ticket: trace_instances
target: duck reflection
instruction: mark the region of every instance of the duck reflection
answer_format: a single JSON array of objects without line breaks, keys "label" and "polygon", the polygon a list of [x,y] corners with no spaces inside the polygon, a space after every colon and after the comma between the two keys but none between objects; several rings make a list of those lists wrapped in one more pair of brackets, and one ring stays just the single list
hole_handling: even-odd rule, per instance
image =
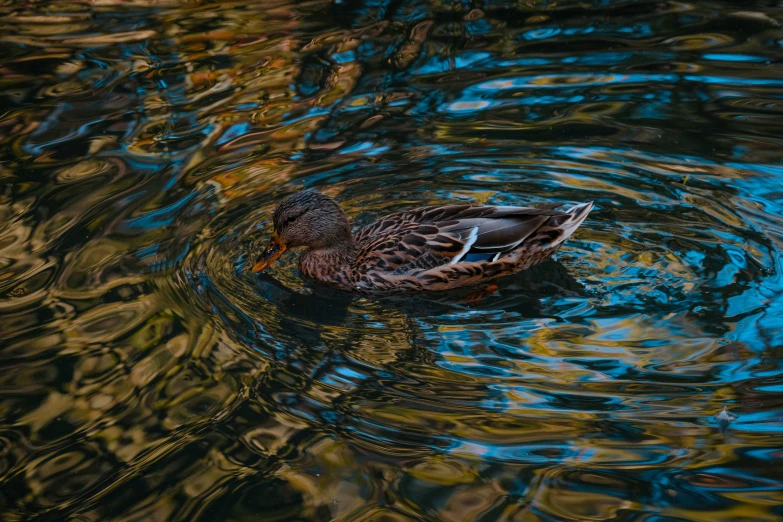
[{"label": "duck reflection", "polygon": [[[516,313],[524,317],[542,317],[541,300],[550,297],[586,296],[585,287],[569,273],[566,267],[556,261],[550,260],[519,273],[498,280],[497,284],[476,286],[450,291],[386,296],[375,298],[380,304],[394,308],[410,317],[428,317],[461,310],[503,311]],[[291,290],[271,276],[261,274],[255,278],[255,289],[259,296],[269,302],[274,302],[284,317],[289,317],[298,323],[303,320],[319,324],[335,325],[344,323],[348,316],[350,307],[357,297],[349,293],[314,284],[307,287],[306,294]]]}]

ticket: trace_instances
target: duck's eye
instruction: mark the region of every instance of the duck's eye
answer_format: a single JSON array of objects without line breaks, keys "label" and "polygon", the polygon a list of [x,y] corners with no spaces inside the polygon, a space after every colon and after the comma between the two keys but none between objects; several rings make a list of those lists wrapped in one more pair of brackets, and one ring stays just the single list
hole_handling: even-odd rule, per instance
[{"label": "duck's eye", "polygon": [[297,216],[293,215],[291,216],[290,216],[286,219],[286,223],[293,223],[297,218]]}]

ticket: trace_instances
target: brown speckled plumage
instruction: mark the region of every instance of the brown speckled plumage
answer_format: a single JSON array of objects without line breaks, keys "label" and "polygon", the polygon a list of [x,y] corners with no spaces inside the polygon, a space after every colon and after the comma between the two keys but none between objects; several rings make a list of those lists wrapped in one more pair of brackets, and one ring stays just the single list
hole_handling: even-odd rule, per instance
[{"label": "brown speckled plumage", "polygon": [[275,234],[266,251],[255,265],[254,271],[263,270],[287,247],[309,246],[300,259],[299,269],[304,276],[348,290],[366,293],[381,293],[451,289],[517,272],[549,258],[583,221],[592,207],[592,203],[578,205],[567,211],[544,208],[453,205],[423,207],[386,216],[351,235],[347,219],[334,200],[316,191],[310,190],[293,194],[278,205],[273,216]]}]

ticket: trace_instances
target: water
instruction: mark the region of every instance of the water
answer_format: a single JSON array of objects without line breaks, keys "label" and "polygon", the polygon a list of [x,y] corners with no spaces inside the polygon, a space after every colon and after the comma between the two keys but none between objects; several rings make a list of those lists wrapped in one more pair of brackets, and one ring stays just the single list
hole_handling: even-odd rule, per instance
[{"label": "water", "polygon": [[[0,518],[4,520],[316,521],[781,520],[783,501],[783,6],[777,1],[495,1],[191,2],[138,0],[64,3],[44,1],[0,5],[0,216]],[[296,255],[286,254],[266,275],[254,276],[247,268],[263,244],[276,201],[305,186],[333,194],[359,225],[386,213],[425,204],[456,201],[502,204],[596,201],[590,217],[552,262],[500,283],[498,291],[478,301],[455,295],[394,299],[359,298],[315,287],[296,276]],[[725,408],[737,417],[727,424],[714,416]]]}]

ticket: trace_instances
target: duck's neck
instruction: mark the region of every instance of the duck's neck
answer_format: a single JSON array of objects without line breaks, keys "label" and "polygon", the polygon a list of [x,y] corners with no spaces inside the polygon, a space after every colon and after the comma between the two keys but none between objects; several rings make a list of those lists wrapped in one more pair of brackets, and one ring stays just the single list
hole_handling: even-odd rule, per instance
[{"label": "duck's neck", "polygon": [[345,240],[327,247],[306,250],[300,258],[299,267],[304,276],[326,282],[343,283],[335,279],[347,278],[356,255],[356,248],[352,235]]}]

